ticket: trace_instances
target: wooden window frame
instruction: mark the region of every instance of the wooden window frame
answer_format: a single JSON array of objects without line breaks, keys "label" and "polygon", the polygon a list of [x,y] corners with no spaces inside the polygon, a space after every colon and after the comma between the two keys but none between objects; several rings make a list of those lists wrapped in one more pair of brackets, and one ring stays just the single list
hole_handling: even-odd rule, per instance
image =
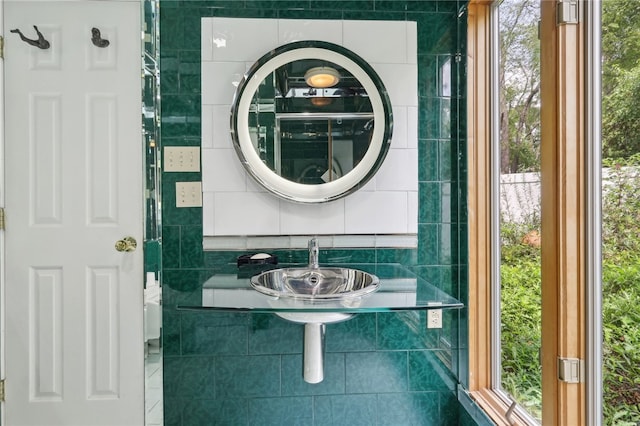
[{"label": "wooden window frame", "polygon": [[[583,24],[556,24],[556,0],[541,0],[541,111],[542,245],[542,424],[571,426],[587,423],[586,383],[566,383],[558,380],[557,364],[560,357],[585,359],[587,348],[586,324],[588,295],[586,290],[588,229],[586,213],[587,198],[585,109],[585,45]],[[512,424],[505,418],[509,405],[492,384],[492,353],[496,352],[492,323],[495,319],[492,309],[492,253],[492,225],[492,199],[492,167],[499,167],[492,162],[491,145],[491,80],[491,28],[492,0],[470,0],[468,7],[467,57],[468,163],[469,250],[469,391],[472,398],[499,426]],[[527,417],[514,412],[510,419],[516,424],[529,424]]]}]

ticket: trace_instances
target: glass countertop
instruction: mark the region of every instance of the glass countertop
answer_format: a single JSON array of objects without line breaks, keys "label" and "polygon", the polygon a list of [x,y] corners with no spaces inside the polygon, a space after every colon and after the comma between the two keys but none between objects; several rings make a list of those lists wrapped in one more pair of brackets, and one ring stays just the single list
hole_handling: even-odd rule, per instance
[{"label": "glass countertop", "polygon": [[[416,275],[401,264],[350,264],[348,265],[320,265],[332,267],[342,266],[354,269],[359,269],[378,276],[380,283],[377,291],[358,297],[349,297],[339,300],[313,300],[290,297],[275,297],[266,295],[255,290],[250,283],[250,277],[265,270],[240,268],[236,274],[215,274],[202,285],[202,304],[198,306],[178,305],[177,310],[220,311],[244,311],[260,313],[287,312],[346,312],[350,313],[367,312],[379,312],[403,310],[420,310],[454,308],[464,307],[462,303]],[[294,267],[304,267],[304,265],[278,265],[277,268]]]}]

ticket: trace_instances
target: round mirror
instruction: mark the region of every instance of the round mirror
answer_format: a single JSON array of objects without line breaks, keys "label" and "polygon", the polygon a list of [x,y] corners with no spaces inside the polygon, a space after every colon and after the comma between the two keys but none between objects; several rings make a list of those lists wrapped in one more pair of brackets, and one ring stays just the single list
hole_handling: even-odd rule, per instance
[{"label": "round mirror", "polygon": [[269,191],[288,200],[305,203],[327,202],[344,196],[360,188],[375,174],[387,154],[391,138],[392,118],[390,101],[380,78],[362,58],[341,46],[320,41],[303,41],[288,44],[271,51],[257,61],[241,81],[236,92],[231,114],[231,131],[235,149],[245,168],[256,181]]}]

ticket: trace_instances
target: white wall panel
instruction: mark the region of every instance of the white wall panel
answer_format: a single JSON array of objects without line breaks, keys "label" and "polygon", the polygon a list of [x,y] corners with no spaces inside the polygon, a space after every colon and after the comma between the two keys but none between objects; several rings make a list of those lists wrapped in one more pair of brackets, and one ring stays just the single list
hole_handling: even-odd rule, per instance
[{"label": "white wall panel", "polygon": [[203,62],[202,65],[203,70],[202,75],[202,103],[213,105],[230,105],[237,86],[241,80],[246,70],[246,66],[244,62]]},{"label": "white wall panel", "polygon": [[377,63],[373,66],[384,83],[391,100],[392,105],[412,106],[417,107],[418,103],[417,86],[417,67],[413,64],[391,64]]},{"label": "white wall panel", "polygon": [[279,45],[302,40],[321,40],[338,44],[342,44],[343,36],[342,21],[294,20],[279,20],[279,36],[278,43]]},{"label": "white wall panel", "polygon": [[408,233],[407,209],[408,207],[408,196],[406,192],[357,192],[353,194],[345,200],[346,208],[345,218],[346,228],[355,234],[360,234],[373,233],[369,230],[374,229],[376,234],[404,234]]},{"label": "white wall panel", "polygon": [[237,20],[237,25],[231,26],[226,24],[229,20],[225,18],[213,18],[213,29],[212,33],[213,51],[213,59],[216,61],[254,61],[265,53],[263,46],[265,45],[274,46],[278,41],[278,20],[270,19],[247,19]]},{"label": "white wall panel", "polygon": [[213,139],[213,147],[225,149],[226,148],[232,148],[233,146],[230,130],[230,118],[231,110],[230,105],[224,104],[226,105],[213,105],[213,127],[212,131]]},{"label": "white wall panel", "polygon": [[206,165],[202,173],[203,192],[227,192],[231,191],[246,192],[246,173],[243,167],[238,160],[235,150],[231,148],[229,149],[208,149],[202,151],[202,162]]},{"label": "white wall panel", "polygon": [[[296,235],[339,235],[397,233],[415,233],[417,229],[417,119],[417,28],[415,22],[379,21],[245,19],[239,18],[202,18],[202,64],[203,148],[211,148],[203,151],[203,224],[205,237]],[[283,44],[300,40],[322,40],[345,46],[368,61],[382,79],[389,94],[396,122],[388,161],[377,175],[362,188],[339,203],[312,206],[280,200],[257,184],[244,172],[232,147],[229,115],[236,85],[250,65],[271,49]],[[366,200],[366,209],[352,200]],[[259,31],[259,39],[250,35]],[[382,188],[385,193],[377,194]]]},{"label": "white wall panel", "polygon": [[280,235],[279,227],[280,219],[279,200],[268,193],[252,193],[220,192],[215,194],[214,207],[214,230],[216,235]]},{"label": "white wall panel", "polygon": [[297,235],[307,233],[310,229],[314,229],[317,234],[344,234],[345,230],[345,205],[344,198],[327,203],[312,205],[298,205],[282,200],[280,208],[281,209],[280,228],[281,233],[287,235]]},{"label": "white wall panel", "polygon": [[376,183],[376,189],[384,191],[417,191],[418,187],[418,176],[417,171],[418,153],[417,149],[390,149],[388,154],[383,164],[378,172]]}]

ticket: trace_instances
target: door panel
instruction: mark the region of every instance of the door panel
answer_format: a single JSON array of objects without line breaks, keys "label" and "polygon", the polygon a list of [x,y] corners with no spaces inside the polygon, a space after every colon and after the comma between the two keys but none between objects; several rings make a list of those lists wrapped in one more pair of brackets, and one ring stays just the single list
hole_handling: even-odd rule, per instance
[{"label": "door panel", "polygon": [[[23,42],[17,34],[5,32],[5,81],[6,127],[5,131],[6,205],[5,369],[6,384],[5,425],[143,425],[144,402],[142,300],[143,259],[141,246],[133,252],[117,252],[115,242],[129,235],[143,242],[143,197],[140,92],[141,88],[140,35],[140,2],[50,2],[5,2],[4,23],[6,29],[19,28],[27,38],[37,38],[34,24],[51,45],[46,51]],[[90,40],[94,26],[109,43],[108,47],[97,47]]]}]

